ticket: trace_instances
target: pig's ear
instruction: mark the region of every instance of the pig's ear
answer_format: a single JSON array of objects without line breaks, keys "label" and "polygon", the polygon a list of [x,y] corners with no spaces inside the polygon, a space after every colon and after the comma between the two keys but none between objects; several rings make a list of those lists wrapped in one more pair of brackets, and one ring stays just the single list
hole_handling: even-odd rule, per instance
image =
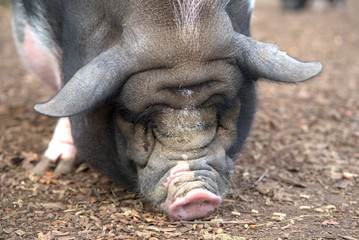
[{"label": "pig's ear", "polygon": [[78,71],[52,99],[44,103],[36,104],[34,108],[37,112],[54,117],[65,117],[77,114],[94,108],[98,106],[111,96],[115,94],[131,72],[130,68],[134,65],[129,58],[125,51],[118,48],[116,49],[112,48],[97,57]]},{"label": "pig's ear", "polygon": [[259,42],[249,37],[236,33],[235,36],[235,41],[238,65],[243,66],[253,74],[259,77],[281,82],[292,83],[304,81],[316,76],[322,71],[322,65],[318,62],[301,62],[296,60],[280,50],[278,46],[271,44]]}]

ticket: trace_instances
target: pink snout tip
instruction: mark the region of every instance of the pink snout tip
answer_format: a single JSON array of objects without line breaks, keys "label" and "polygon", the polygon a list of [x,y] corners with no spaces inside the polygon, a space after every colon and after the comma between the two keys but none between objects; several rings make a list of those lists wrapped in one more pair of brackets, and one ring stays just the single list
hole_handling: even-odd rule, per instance
[{"label": "pink snout tip", "polygon": [[194,189],[189,192],[183,197],[176,199],[169,207],[169,214],[173,219],[178,220],[191,220],[208,216],[214,212],[220,207],[222,198],[204,189]]}]

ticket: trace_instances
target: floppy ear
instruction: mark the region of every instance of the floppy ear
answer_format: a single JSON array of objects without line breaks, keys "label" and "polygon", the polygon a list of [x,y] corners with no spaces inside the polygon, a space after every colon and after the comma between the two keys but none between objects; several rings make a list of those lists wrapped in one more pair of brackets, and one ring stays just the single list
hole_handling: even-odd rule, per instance
[{"label": "floppy ear", "polygon": [[52,99],[44,103],[36,104],[34,108],[37,112],[54,117],[65,117],[80,113],[98,106],[117,91],[132,71],[135,65],[133,62],[134,56],[129,57],[123,49],[119,47],[113,47],[97,57],[78,71]]},{"label": "floppy ear", "polygon": [[290,83],[292,83],[304,81],[316,76],[322,71],[322,65],[318,62],[300,62],[289,56],[284,52],[280,51],[279,47],[275,45],[257,41],[251,38],[235,32],[235,40],[237,59],[239,66],[245,66],[253,75],[275,81]]}]

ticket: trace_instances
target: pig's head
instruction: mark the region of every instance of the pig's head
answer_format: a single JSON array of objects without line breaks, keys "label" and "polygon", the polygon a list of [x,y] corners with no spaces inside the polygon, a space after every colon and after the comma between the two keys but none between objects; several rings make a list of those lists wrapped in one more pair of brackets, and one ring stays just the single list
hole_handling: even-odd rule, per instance
[{"label": "pig's head", "polygon": [[[250,128],[255,108],[255,98],[254,81],[260,77],[282,82],[297,82],[306,80],[318,74],[321,69],[320,63],[304,63],[296,61],[279,50],[276,46],[256,41],[233,30],[232,23],[221,1],[191,1],[197,5],[177,5],[182,1],[164,1],[161,13],[147,5],[145,9],[130,6],[127,12],[122,19],[122,32],[120,40],[79,70],[49,102],[38,104],[35,108],[38,112],[57,117],[74,116],[88,112],[98,112],[104,105],[111,110],[105,116],[112,125],[112,133],[105,134],[108,139],[96,139],[100,142],[104,141],[116,149],[115,166],[120,174],[135,180],[140,192],[153,203],[168,212],[172,218],[187,220],[207,216],[219,207],[229,185],[229,179],[234,166],[232,160],[239,150]],[[108,131],[108,128],[95,126],[94,131]],[[105,158],[96,161],[107,161]]]}]

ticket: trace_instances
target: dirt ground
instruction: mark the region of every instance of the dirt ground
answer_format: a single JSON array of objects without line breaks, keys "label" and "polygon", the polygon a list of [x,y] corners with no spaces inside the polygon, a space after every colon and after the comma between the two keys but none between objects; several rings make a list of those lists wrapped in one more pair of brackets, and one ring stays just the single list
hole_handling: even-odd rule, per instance
[{"label": "dirt ground", "polygon": [[346,9],[335,9],[325,8],[320,11],[312,9],[295,13],[281,11],[278,1],[258,0],[252,22],[253,37],[259,40],[277,44],[289,54],[305,61],[316,60],[323,62],[324,70],[320,76],[308,82],[290,86],[263,81],[259,82],[259,102],[257,118],[250,136],[236,164],[236,174],[233,178],[232,188],[219,211],[205,219],[187,222],[175,222],[133,192],[126,191],[107,178],[100,175],[83,165],[78,168],[74,174],[56,176],[50,172],[40,177],[26,170],[39,159],[51,136],[55,120],[36,114],[33,110],[34,103],[48,99],[53,93],[22,66],[13,45],[9,20],[11,15],[10,7],[0,7],[0,239],[220,239],[337,239],[352,240],[359,239],[359,32],[359,0],[348,0]]}]

